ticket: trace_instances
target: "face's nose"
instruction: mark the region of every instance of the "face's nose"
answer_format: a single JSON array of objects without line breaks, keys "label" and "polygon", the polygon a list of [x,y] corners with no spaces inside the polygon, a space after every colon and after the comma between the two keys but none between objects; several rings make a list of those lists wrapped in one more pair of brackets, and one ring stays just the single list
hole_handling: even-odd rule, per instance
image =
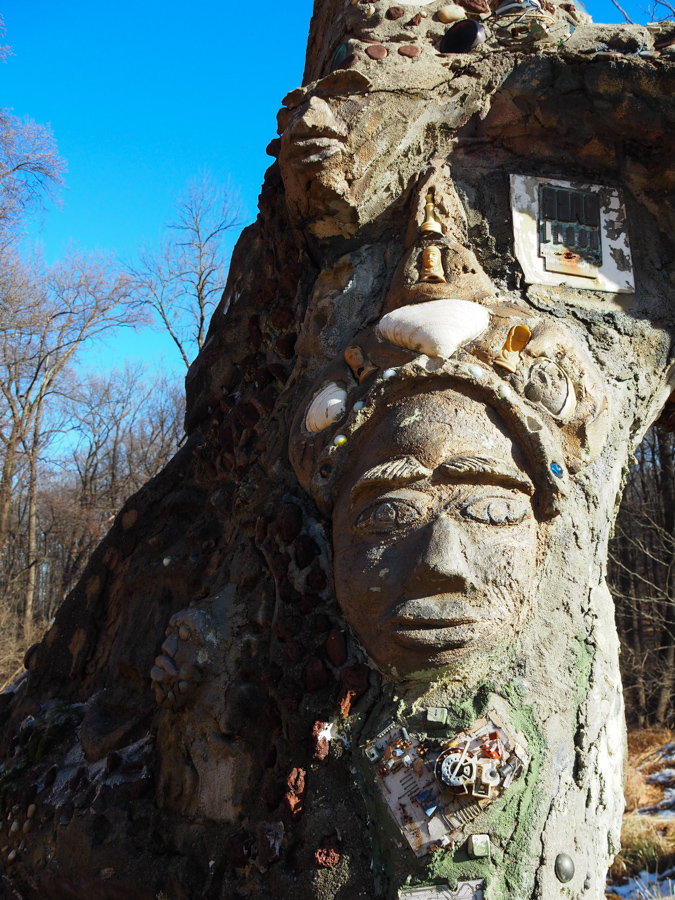
[{"label": "face's nose", "polygon": [[331,136],[339,138],[345,138],[347,133],[346,126],[338,120],[325,100],[317,97],[312,97],[305,111],[292,127],[291,132],[293,138],[298,139],[319,136]]},{"label": "face's nose", "polygon": [[471,568],[467,553],[466,541],[462,539],[462,528],[460,523],[450,517],[439,516],[419,531],[417,535],[418,545],[413,549],[410,558],[414,562],[406,587],[411,592],[427,595],[443,593],[463,593],[471,586]]}]

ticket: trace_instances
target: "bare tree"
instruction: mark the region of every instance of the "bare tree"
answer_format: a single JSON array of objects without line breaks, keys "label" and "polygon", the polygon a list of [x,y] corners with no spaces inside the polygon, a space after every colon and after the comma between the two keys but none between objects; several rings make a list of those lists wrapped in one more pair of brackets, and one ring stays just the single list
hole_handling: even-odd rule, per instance
[{"label": "bare tree", "polygon": [[176,346],[186,369],[203,344],[209,319],[225,285],[227,265],[226,234],[241,225],[240,207],[236,194],[227,186],[219,186],[206,174],[189,183],[185,191],[175,199],[175,217],[167,226],[167,231],[157,247],[141,246],[138,255],[138,261],[127,265],[137,306],[149,312],[158,327],[166,330]]},{"label": "bare tree", "polygon": [[[70,363],[86,341],[90,341],[109,329],[129,322],[127,280],[104,257],[88,256],[72,250],[62,261],[48,267],[39,256],[25,262],[16,254],[4,254],[0,260],[0,268],[10,285],[21,284],[19,315],[13,320],[8,316],[0,333],[0,443],[2,447],[2,470],[0,476],[0,559],[6,541],[19,464],[22,456],[28,463],[27,501],[28,528],[26,538],[28,569],[34,569],[36,564],[38,465],[50,432],[47,421],[51,398],[58,392],[59,382]],[[35,571],[29,572],[24,599],[25,620],[30,622],[35,592]],[[8,269],[13,269],[14,276],[7,276]]]},{"label": "bare tree", "polygon": [[[6,45],[0,45],[0,62],[6,61],[7,56],[12,55],[12,51],[10,46]],[[6,30],[3,17],[0,14],[0,38],[4,37],[6,33]]]},{"label": "bare tree", "polygon": [[38,124],[28,117],[22,119],[15,116],[7,109],[0,109],[0,244],[6,245],[20,234],[27,216],[44,208],[46,198],[56,202],[66,168],[65,163],[59,156],[54,138],[49,126]]}]

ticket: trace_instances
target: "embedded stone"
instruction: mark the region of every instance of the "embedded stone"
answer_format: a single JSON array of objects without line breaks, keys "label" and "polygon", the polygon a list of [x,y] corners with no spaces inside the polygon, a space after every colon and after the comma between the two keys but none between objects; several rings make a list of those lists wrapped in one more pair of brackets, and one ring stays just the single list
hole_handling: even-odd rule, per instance
[{"label": "embedded stone", "polygon": [[317,866],[325,868],[331,868],[338,864],[340,860],[339,839],[336,833],[323,839],[319,847],[315,852],[314,856]]},{"label": "embedded stone", "polygon": [[336,667],[340,667],[346,662],[347,656],[347,650],[345,636],[342,630],[336,628],[331,631],[326,642],[326,651],[329,661]]},{"label": "embedded stone", "polygon": [[381,60],[385,58],[388,54],[387,48],[380,44],[372,44],[366,47],[366,55],[372,59],[377,60]]},{"label": "embedded stone", "polygon": [[442,7],[437,11],[436,16],[441,23],[447,24],[465,18],[466,15],[464,7],[454,3]]},{"label": "embedded stone", "polygon": [[419,56],[421,52],[419,47],[412,45],[404,45],[398,48],[398,53],[403,56],[409,58],[413,58]]},{"label": "embedded stone", "polygon": [[308,692],[319,690],[327,686],[329,682],[329,674],[322,660],[317,657],[313,657],[308,662],[303,671],[302,677],[305,688]]},{"label": "embedded stone", "polygon": [[560,882],[564,884],[568,883],[573,879],[575,872],[575,866],[571,857],[568,854],[562,853],[556,857],[555,864],[555,870],[556,876]]},{"label": "embedded stone", "polygon": [[389,8],[386,13],[386,18],[390,20],[396,20],[400,18],[404,15],[404,11],[400,6],[395,6]]}]

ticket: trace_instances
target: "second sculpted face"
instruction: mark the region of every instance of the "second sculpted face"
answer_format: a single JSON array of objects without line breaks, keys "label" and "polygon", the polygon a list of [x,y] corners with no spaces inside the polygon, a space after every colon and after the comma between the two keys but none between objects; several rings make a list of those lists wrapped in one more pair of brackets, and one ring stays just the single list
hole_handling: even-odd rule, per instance
[{"label": "second sculpted face", "polygon": [[370,421],[352,452],[353,460],[345,476],[333,515],[336,591],[341,608],[361,643],[381,669],[404,675],[453,664],[472,652],[486,651],[512,639],[528,606],[537,557],[537,526],[532,507],[532,483],[522,467],[519,450],[494,410],[477,400],[449,389],[430,390],[397,400]]}]

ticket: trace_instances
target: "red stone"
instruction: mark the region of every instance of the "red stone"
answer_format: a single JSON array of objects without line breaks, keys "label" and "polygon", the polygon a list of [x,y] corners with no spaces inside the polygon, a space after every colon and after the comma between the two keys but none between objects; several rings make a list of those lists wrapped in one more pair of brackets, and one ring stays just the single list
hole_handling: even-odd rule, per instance
[{"label": "red stone", "polygon": [[329,682],[329,675],[322,660],[317,657],[312,657],[307,663],[302,674],[303,684],[308,692],[319,690],[327,686]]},{"label": "red stone", "polygon": [[278,537],[284,543],[290,543],[297,537],[302,527],[303,521],[303,516],[301,508],[293,503],[284,503],[279,508],[275,520],[275,529]]},{"label": "red stone", "polygon": [[293,819],[299,818],[303,811],[303,804],[306,785],[306,771],[301,768],[293,768],[287,779],[287,785],[288,789],[284,797],[284,802]]},{"label": "red stone", "polygon": [[290,333],[282,337],[277,340],[274,345],[275,351],[281,358],[288,360],[294,356],[294,349],[297,338],[296,333]]},{"label": "red stone", "polygon": [[343,666],[347,658],[347,652],[345,636],[341,629],[336,628],[331,631],[326,642],[326,651],[328,658],[333,665],[337,667]]},{"label": "red stone", "polygon": [[302,629],[302,619],[298,616],[286,616],[278,619],[274,627],[274,631],[277,637],[285,641],[292,640]]},{"label": "red stone", "polygon": [[380,60],[385,58],[388,54],[387,49],[381,44],[371,44],[366,49],[366,55],[372,59],[376,60]]},{"label": "red stone", "polygon": [[490,8],[486,0],[457,0],[458,4],[463,7],[466,11],[478,14],[490,13]]},{"label": "red stone", "polygon": [[326,575],[320,567],[315,566],[310,572],[307,578],[307,585],[314,590],[319,591],[325,589],[327,582]]},{"label": "red stone", "polygon": [[339,839],[336,833],[323,839],[319,847],[315,852],[314,856],[317,866],[328,868],[333,867],[340,861]]},{"label": "red stone", "polygon": [[417,26],[421,23],[422,19],[422,18],[421,14],[417,13],[407,24],[409,26]]},{"label": "red stone", "polygon": [[290,558],[287,554],[281,553],[273,555],[270,560],[270,568],[275,578],[279,581],[286,576],[290,563]]},{"label": "red stone", "polygon": [[227,838],[224,843],[224,854],[229,863],[236,868],[245,868],[248,864],[251,854],[253,843],[253,836],[250,832],[242,831]]},{"label": "red stone", "polygon": [[300,606],[300,610],[303,614],[308,613],[313,611],[319,602],[319,598],[312,594],[304,594],[301,601]]},{"label": "red stone", "polygon": [[256,865],[263,871],[267,870],[271,865],[279,859],[278,840],[277,831],[266,824],[262,824],[258,828],[257,839]]},{"label": "red stone", "polygon": [[299,603],[303,596],[298,592],[288,580],[289,579],[284,578],[279,585],[279,594],[282,600],[289,603]]},{"label": "red stone", "polygon": [[418,46],[412,45],[404,45],[398,48],[398,53],[404,57],[413,58],[419,56],[421,52]]},{"label": "red stone", "polygon": [[401,7],[395,6],[388,9],[386,13],[386,18],[392,20],[396,20],[400,18],[404,15],[404,11]]},{"label": "red stone", "polygon": [[310,565],[313,560],[320,552],[318,547],[312,538],[308,535],[301,534],[296,539],[294,544],[296,555],[296,561],[299,568],[303,569]]},{"label": "red stone", "polygon": [[279,307],[272,311],[269,320],[272,326],[278,331],[285,331],[293,322],[293,316],[292,311],[284,307]]},{"label": "red stone", "polygon": [[291,641],[284,645],[284,656],[292,663],[298,663],[305,657],[305,648],[299,641]]},{"label": "red stone", "polygon": [[358,62],[359,58],[356,54],[351,54],[337,67],[340,69],[347,69],[352,67]]},{"label": "red stone", "polygon": [[281,781],[272,781],[263,786],[261,793],[261,799],[269,811],[273,811],[278,807],[285,795],[288,787]]},{"label": "red stone", "polygon": [[338,697],[338,705],[346,718],[349,714],[352,706],[366,691],[369,685],[369,678],[370,670],[368,666],[364,664],[360,664],[349,668],[343,669],[341,673],[341,688]]},{"label": "red stone", "polygon": [[322,761],[329,755],[330,745],[328,739],[320,734],[327,726],[327,722],[316,721],[313,726],[310,741],[310,751],[313,759],[317,761]]}]

